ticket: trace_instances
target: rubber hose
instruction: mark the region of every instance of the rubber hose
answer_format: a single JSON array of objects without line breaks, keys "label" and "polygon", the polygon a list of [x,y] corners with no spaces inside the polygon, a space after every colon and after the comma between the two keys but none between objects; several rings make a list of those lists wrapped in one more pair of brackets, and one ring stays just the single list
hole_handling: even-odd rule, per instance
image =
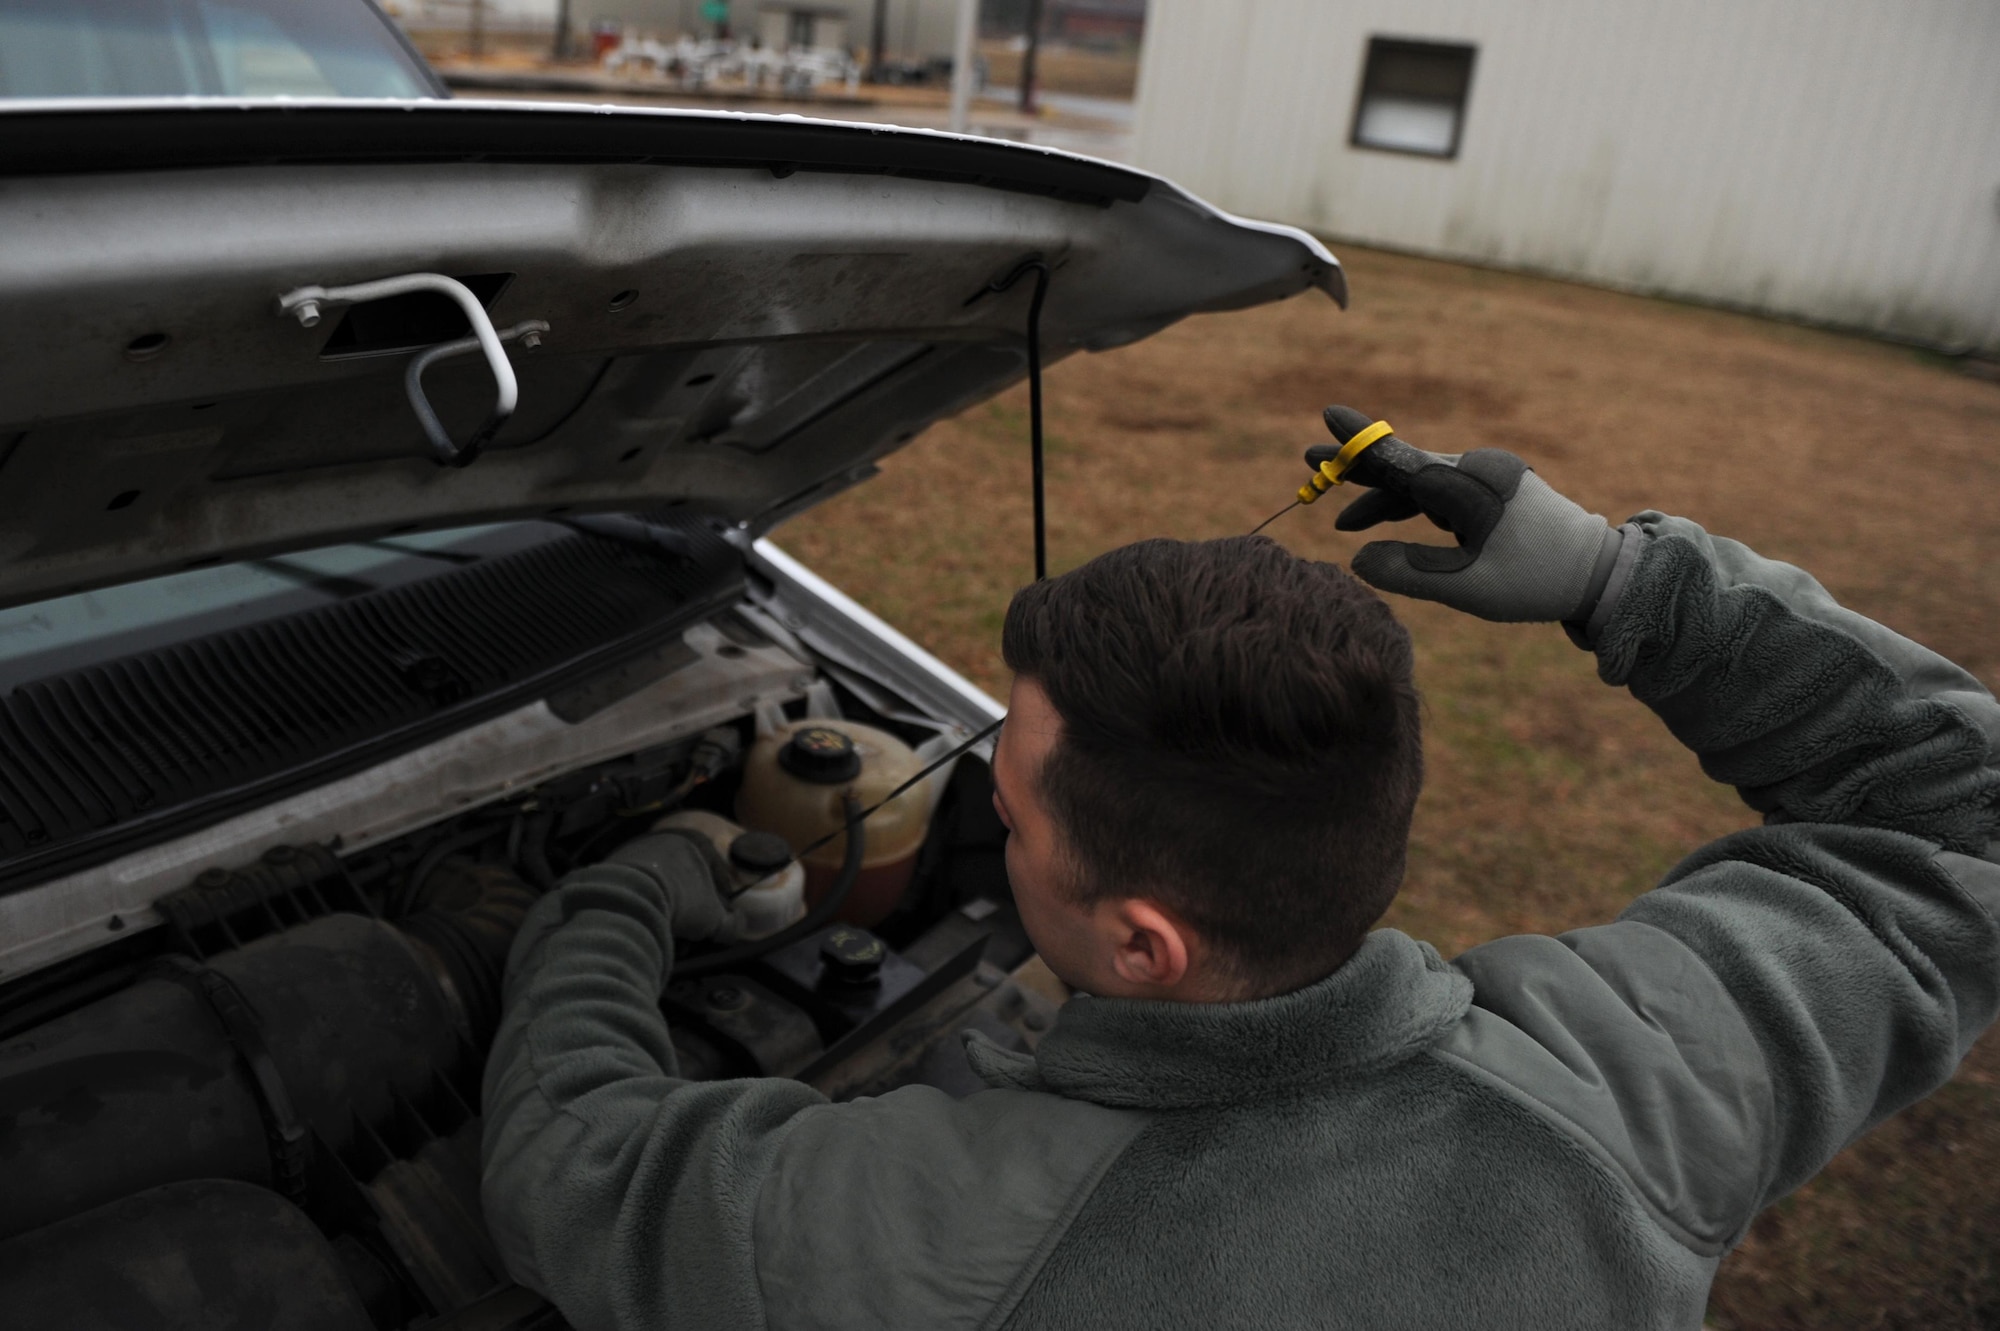
[{"label": "rubber hose", "polygon": [[554,888],[557,880],[547,854],[549,840],[556,816],[552,810],[542,810],[530,816],[525,827],[516,868],[522,877],[539,893],[545,894]]},{"label": "rubber hose", "polygon": [[856,884],[865,852],[865,829],[857,800],[850,790],[842,799],[847,839],[842,865],[834,883],[825,897],[797,922],[767,937],[689,959],[672,968],[673,977],[687,977],[708,974],[767,954],[815,933],[838,913]]},{"label": "rubber hose", "polygon": [[463,831],[435,843],[418,862],[401,891],[394,894],[387,912],[391,918],[398,918],[419,909],[423,905],[422,890],[429,877],[450,856],[476,846],[494,835],[496,828],[490,824]]}]

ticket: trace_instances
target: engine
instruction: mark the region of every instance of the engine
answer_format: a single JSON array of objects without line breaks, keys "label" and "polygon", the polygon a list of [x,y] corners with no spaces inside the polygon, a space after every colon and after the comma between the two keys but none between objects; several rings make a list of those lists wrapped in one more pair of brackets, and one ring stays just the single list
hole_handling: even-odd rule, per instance
[{"label": "engine", "polygon": [[974,1089],[954,1033],[974,1027],[1020,1049],[1048,1022],[1051,1003],[1009,977],[1031,955],[1007,895],[986,767],[967,756],[929,794],[905,855],[875,872],[864,913],[800,921],[807,900],[838,888],[796,840],[737,822],[760,752],[820,712],[819,730],[876,728],[920,743],[939,734],[824,679],[789,699],[647,748],[551,774],[355,850],[335,838],[278,843],[235,867],[210,866],[155,901],[156,927],[110,928],[101,944],[0,986],[0,1302],[14,1325],[67,1327],[518,1328],[561,1325],[552,1308],[509,1282],[488,1239],[479,1205],[480,1072],[497,1021],[507,949],[527,909],[565,874],[670,818],[706,830],[737,866],[746,894],[790,881],[795,895],[764,902],[760,939],[687,960],[661,1000],[687,1077],[800,1077],[839,1099],[921,1080],[958,1092]]}]

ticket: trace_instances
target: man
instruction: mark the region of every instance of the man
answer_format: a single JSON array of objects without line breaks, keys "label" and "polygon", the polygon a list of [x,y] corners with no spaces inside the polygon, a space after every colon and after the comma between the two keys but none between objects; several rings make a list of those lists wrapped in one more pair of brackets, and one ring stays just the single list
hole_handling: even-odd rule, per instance
[{"label": "man", "polygon": [[1699,1327],[1713,1271],[1761,1208],[1798,1186],[1866,1128],[1943,1083],[2000,1006],[2000,705],[1964,670],[1836,604],[1808,575],[1655,512],[1615,530],[1553,491],[1509,454],[1486,450],[1428,463],[1406,501],[1375,491],[1341,516],[1348,529],[1424,511],[1459,535],[1458,549],[1373,543],[1353,563],[1369,583],[1496,620],[1560,622],[1765,819],[1694,853],[1613,923],[1560,936],[1502,938],[1446,963],[1430,947],[1373,925],[1396,891],[1420,769],[1408,640],[1380,600],[1343,574],[1258,540],[1129,546],[1015,597],[1004,632],[1016,684],[994,768],[1015,898],[1042,957],[1080,992],[1031,1058],[974,1043],[968,1055],[993,1090],[957,1102],[924,1087],[839,1106],[789,1081],[680,1082],[657,1005],[677,936],[703,938],[725,918],[702,860],[684,840],[651,836],[570,877],[532,912],[511,957],[505,1023],[487,1070],[485,1211],[512,1271],[582,1327]]}]

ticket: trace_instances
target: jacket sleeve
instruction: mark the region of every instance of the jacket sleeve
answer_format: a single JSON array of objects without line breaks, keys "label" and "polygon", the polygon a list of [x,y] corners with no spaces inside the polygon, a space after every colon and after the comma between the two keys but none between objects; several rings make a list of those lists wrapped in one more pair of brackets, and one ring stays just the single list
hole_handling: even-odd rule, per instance
[{"label": "jacket sleeve", "polygon": [[483,1204],[489,1229],[512,1276],[550,1298],[579,1331],[618,1327],[760,1328],[765,1324],[751,1239],[760,1184],[794,1117],[825,1100],[803,1084],[780,1079],[699,1083],[682,1080],[658,1001],[672,959],[668,896],[649,872],[629,865],[600,865],[574,873],[531,910],[513,947],[507,972],[502,1022],[484,1079]]},{"label": "jacket sleeve", "polygon": [[1647,702],[1714,778],[1733,784],[1766,823],[1699,849],[1610,925],[1553,938],[1508,938],[1469,951],[1455,963],[1475,982],[1474,1010],[1440,1053],[1535,1106],[1626,1176],[1654,1217],[1694,1250],[1714,1255],[1739,1239],[1758,1210],[1807,1180],[1850,1140],[1948,1080],[1974,1039],[2000,1012],[2000,764],[2000,705],[1969,673],[1838,604],[1809,576],[1680,520],[1647,513],[1639,518],[1644,545],[1597,646],[1601,676]]},{"label": "jacket sleeve", "polygon": [[[575,872],[531,910],[510,954],[501,1024],[484,1080],[483,1204],[488,1227],[512,1276],[549,1297],[577,1331],[764,1328],[977,1327],[1009,1308],[1102,1172],[1145,1123],[1145,1116],[1025,1090],[989,1090],[958,1101],[923,1085],[834,1105],[802,1083],[770,1077],[699,1083],[681,1078],[658,999],[671,963],[670,895],[647,868],[605,863]],[[659,873],[708,874],[689,849],[683,866],[655,860]]]}]

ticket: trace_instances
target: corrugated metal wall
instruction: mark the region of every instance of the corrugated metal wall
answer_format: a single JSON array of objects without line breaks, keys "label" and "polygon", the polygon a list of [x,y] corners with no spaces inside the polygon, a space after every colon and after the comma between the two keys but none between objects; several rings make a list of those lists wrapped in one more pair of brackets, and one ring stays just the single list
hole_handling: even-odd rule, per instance
[{"label": "corrugated metal wall", "polygon": [[[1225,207],[1354,240],[1566,275],[1868,329],[1948,347],[2000,350],[2000,0],[1446,0],[1153,0],[1142,66],[1134,158]],[[1348,142],[1370,36],[1471,43],[1478,48],[1458,158],[1449,161],[1353,147]]]}]

